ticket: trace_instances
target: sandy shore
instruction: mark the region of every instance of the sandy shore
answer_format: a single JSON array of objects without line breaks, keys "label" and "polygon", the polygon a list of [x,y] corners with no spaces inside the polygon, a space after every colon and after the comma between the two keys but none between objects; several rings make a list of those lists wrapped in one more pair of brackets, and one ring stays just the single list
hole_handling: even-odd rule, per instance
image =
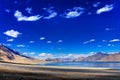
[{"label": "sandy shore", "polygon": [[57,67],[49,66],[43,66],[27,65],[14,64],[6,63],[0,63],[0,80],[120,80],[120,70],[111,69],[109,68],[93,68],[77,67],[63,67],[55,66]]}]

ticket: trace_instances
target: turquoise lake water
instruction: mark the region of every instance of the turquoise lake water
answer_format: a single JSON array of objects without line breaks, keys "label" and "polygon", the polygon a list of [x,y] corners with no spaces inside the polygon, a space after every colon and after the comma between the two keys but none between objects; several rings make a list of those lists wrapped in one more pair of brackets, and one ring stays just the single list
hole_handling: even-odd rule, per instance
[{"label": "turquoise lake water", "polygon": [[104,68],[109,68],[120,69],[120,62],[53,62],[55,63],[51,63],[41,64],[44,66],[65,66],[78,67],[91,67]]}]

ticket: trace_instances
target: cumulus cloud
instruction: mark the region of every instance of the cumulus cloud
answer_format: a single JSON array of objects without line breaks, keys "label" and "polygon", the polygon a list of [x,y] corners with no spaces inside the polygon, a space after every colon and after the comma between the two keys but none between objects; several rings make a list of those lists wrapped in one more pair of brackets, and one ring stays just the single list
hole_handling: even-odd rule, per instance
[{"label": "cumulus cloud", "polygon": [[74,7],[72,10],[68,10],[68,12],[64,13],[64,17],[67,18],[74,18],[80,16],[84,11],[82,10],[85,10],[81,7]]},{"label": "cumulus cloud", "polygon": [[110,40],[109,42],[120,42],[120,39],[112,39],[114,40]]},{"label": "cumulus cloud", "polygon": [[23,13],[17,10],[14,14],[14,15],[17,19],[19,21],[36,21],[42,18],[41,17],[40,15],[28,16],[30,17],[26,16],[25,16],[22,14]]},{"label": "cumulus cloud", "polygon": [[13,40],[15,39],[9,39],[6,41],[11,42],[15,41]]},{"label": "cumulus cloud", "polygon": [[18,47],[25,47],[25,45],[20,45],[22,44],[18,45],[16,46]]},{"label": "cumulus cloud", "polygon": [[112,10],[113,10],[114,6],[113,8],[113,5],[105,5],[105,6],[99,9],[98,9],[96,13],[99,14],[103,13],[104,12],[108,12]]},{"label": "cumulus cloud", "polygon": [[44,10],[45,10],[50,14],[47,16],[42,18],[45,19],[49,19],[53,18],[57,16],[57,12],[56,12],[52,9],[55,7],[51,7],[47,9],[48,8],[44,8]]},{"label": "cumulus cloud", "polygon": [[95,39],[91,39],[91,40],[83,42],[83,44],[87,44],[95,41]]},{"label": "cumulus cloud", "polygon": [[45,40],[45,37],[40,37],[40,40]]},{"label": "cumulus cloud", "polygon": [[41,53],[38,55],[40,58],[40,59],[53,58],[54,58],[54,55],[50,53]]},{"label": "cumulus cloud", "polygon": [[5,32],[4,33],[5,35],[16,38],[19,37],[17,36],[21,34],[21,33],[12,29],[13,30],[8,30]]}]

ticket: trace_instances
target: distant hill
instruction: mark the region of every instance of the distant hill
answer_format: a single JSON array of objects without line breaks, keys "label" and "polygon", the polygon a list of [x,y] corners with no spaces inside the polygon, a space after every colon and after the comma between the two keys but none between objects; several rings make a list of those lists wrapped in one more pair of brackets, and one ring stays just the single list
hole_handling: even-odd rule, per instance
[{"label": "distant hill", "polygon": [[108,55],[110,56],[104,57],[101,59],[99,60],[102,61],[120,61],[120,53],[116,53],[112,54]]},{"label": "distant hill", "polygon": [[0,45],[0,61],[2,62],[6,62],[17,63],[30,64],[34,64],[39,63],[44,61],[40,60],[26,56],[23,55],[18,52],[11,49],[1,44]]},{"label": "distant hill", "polygon": [[120,61],[120,53],[109,54],[100,52],[99,52],[95,54],[87,57],[81,57],[74,60],[77,61],[105,61],[103,62],[107,61],[109,62],[110,61]]},{"label": "distant hill", "polygon": [[92,61],[92,62],[96,61],[94,62],[99,61],[107,62],[116,61],[120,61],[120,52],[111,54],[100,52],[97,53],[86,57],[81,57],[83,56],[73,59],[74,58],[69,59],[71,58],[57,58],[53,59],[49,58],[45,60],[47,61],[58,62],[71,62],[84,61]]},{"label": "distant hill", "polygon": [[96,54],[83,58],[82,61],[98,61],[105,57],[109,56],[109,54],[100,52],[96,53]]}]

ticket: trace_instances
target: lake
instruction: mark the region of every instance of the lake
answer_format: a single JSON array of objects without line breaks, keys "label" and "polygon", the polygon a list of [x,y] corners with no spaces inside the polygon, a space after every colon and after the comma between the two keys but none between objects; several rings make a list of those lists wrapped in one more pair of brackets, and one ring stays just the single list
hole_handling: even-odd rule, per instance
[{"label": "lake", "polygon": [[89,67],[102,68],[109,68],[120,69],[120,62],[53,62],[51,63],[41,64],[39,65],[46,66],[66,66],[79,67]]}]

